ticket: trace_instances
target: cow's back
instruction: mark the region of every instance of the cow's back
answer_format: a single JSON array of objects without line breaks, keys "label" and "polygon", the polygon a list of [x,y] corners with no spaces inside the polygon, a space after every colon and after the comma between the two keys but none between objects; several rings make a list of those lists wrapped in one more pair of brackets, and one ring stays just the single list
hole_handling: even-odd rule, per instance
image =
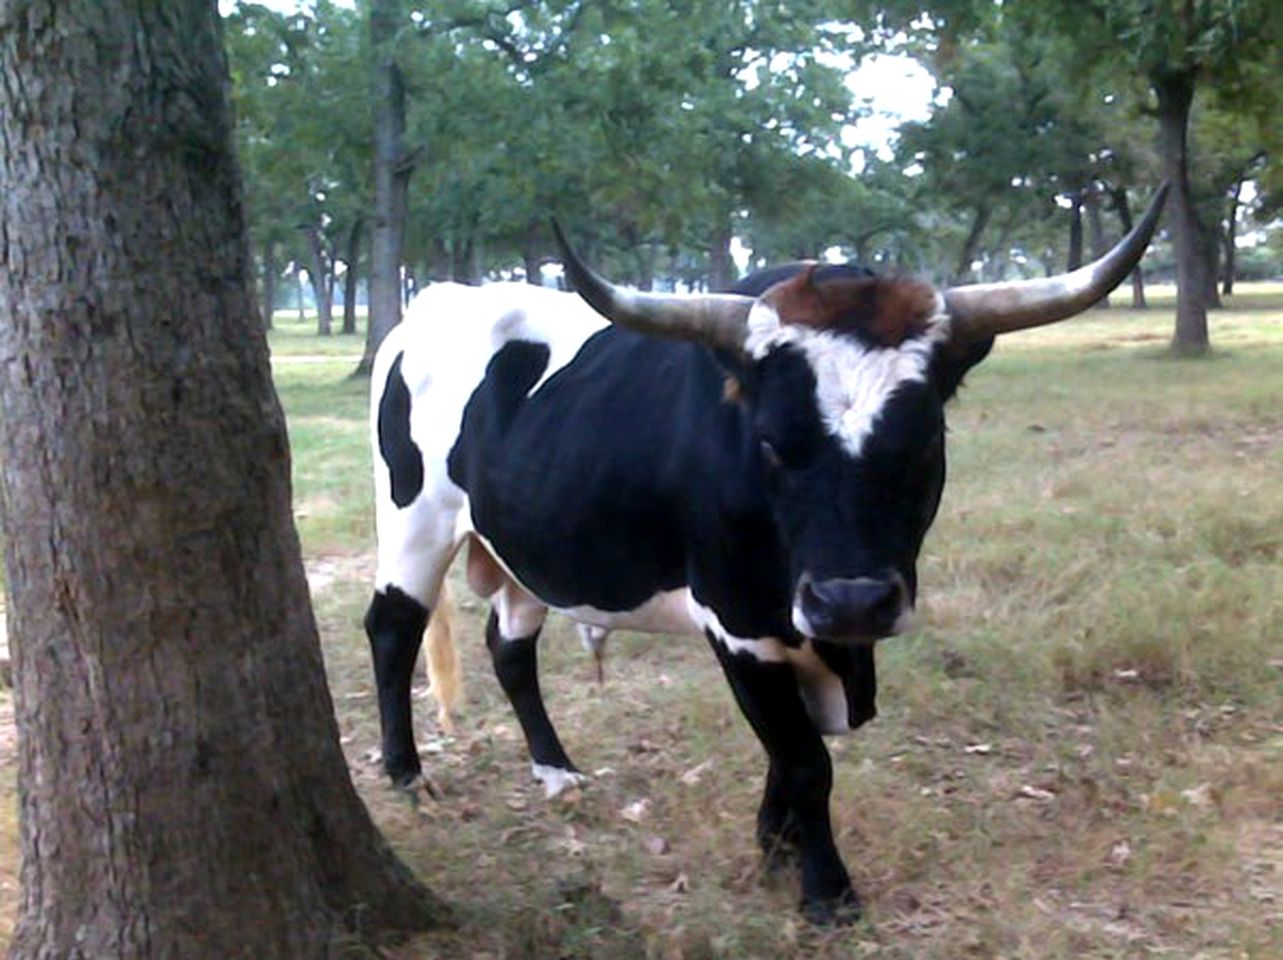
[{"label": "cow's back", "polygon": [[575,295],[526,284],[494,284],[476,287],[441,282],[423,289],[408,306],[404,318],[387,336],[377,352],[371,379],[370,432],[375,459],[376,522],[380,554],[380,580],[410,579],[409,571],[418,565],[416,541],[433,540],[433,550],[447,533],[438,526],[454,522],[454,517],[466,504],[466,495],[449,477],[445,462],[458,437],[465,407],[484,377],[494,355],[513,342],[537,344],[548,354],[547,376],[573,359],[584,341],[607,323]]}]

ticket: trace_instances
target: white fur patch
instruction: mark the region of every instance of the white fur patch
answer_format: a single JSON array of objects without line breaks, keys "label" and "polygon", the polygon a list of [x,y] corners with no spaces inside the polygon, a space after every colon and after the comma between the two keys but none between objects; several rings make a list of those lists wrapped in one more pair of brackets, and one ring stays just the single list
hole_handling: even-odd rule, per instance
[{"label": "white fur patch", "polygon": [[845,690],[840,677],[827,666],[815,651],[809,639],[797,648],[792,648],[773,637],[750,639],[735,636],[725,629],[714,612],[690,599],[691,616],[732,654],[746,653],[763,663],[786,663],[793,667],[802,699],[808,714],[820,732],[827,735],[850,732],[848,707]]},{"label": "white fur patch", "polygon": [[543,784],[546,799],[552,799],[569,789],[588,783],[588,779],[584,774],[556,767],[536,763],[532,763],[532,776]]},{"label": "white fur patch", "polygon": [[749,314],[746,350],[758,361],[774,350],[789,344],[806,356],[815,377],[817,406],[827,431],[840,440],[847,453],[857,457],[890,398],[905,382],[924,382],[934,349],[948,337],[949,324],[942,300],[937,294],[937,309],[924,335],[909,338],[899,347],[869,348],[853,337],[796,324],[784,324],[772,306],[758,301]]},{"label": "white fur patch", "polygon": [[830,735],[850,733],[848,705],[845,689],[839,676],[828,667],[815,651],[809,639],[800,648],[787,650],[788,660],[797,674],[799,688],[809,715],[821,733]]},{"label": "white fur patch", "polygon": [[733,635],[724,627],[714,611],[701,605],[688,594],[688,603],[691,616],[702,632],[706,631],[732,654],[747,653],[760,662],[782,663],[787,661],[787,646],[774,637],[744,638]]}]

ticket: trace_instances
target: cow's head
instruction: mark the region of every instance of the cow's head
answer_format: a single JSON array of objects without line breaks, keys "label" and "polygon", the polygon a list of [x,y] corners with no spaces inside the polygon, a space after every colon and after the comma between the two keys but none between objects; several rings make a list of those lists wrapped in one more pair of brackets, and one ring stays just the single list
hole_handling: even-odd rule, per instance
[{"label": "cow's head", "polygon": [[945,476],[944,407],[968,369],[986,356],[996,335],[1062,320],[1098,302],[1132,270],[1147,246],[1167,193],[1162,189],[1134,231],[1099,261],[1061,277],[938,290],[917,279],[875,277],[854,268],[804,265],[734,294],[660,295],[617,288],[586,267],[562,241],[567,273],[580,295],[612,322],[658,336],[702,342],[715,349],[733,381],[731,393],[746,407],[758,459],[791,572],[792,625],[803,637],[834,643],[865,643],[897,633],[908,619],[916,595],[916,557],[938,506]]}]

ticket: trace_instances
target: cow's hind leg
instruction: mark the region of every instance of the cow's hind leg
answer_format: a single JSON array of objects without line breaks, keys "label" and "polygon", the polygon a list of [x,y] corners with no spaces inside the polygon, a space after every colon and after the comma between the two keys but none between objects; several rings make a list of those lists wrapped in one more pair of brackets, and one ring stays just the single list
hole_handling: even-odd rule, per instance
[{"label": "cow's hind leg", "polygon": [[793,668],[785,663],[759,661],[748,652],[730,653],[723,644],[709,637],[738,703],[770,757],[772,775],[768,775],[768,792],[764,800],[768,828],[787,832],[789,812],[795,820],[800,851],[802,882],[802,911],[811,921],[822,924],[853,923],[861,914],[860,904],[833,840],[829,808],[833,771],[828,751],[801,698]]},{"label": "cow's hind leg", "polygon": [[393,510],[388,504],[379,504],[379,559],[376,589],[364,621],[372,655],[380,715],[384,770],[396,787],[412,787],[420,781],[422,771],[412,725],[411,692],[413,673],[432,608],[439,601],[444,576],[460,544],[454,533],[455,507],[424,496],[404,509]]},{"label": "cow's hind leg", "polygon": [[546,795],[550,798],[585,780],[568,757],[546,711],[540,688],[537,663],[537,642],[547,609],[514,585],[508,584],[498,594],[486,628],[486,640],[497,678],[512,706],[523,731],[531,758],[533,775],[543,783]]},{"label": "cow's hind leg", "polygon": [[390,585],[376,591],[367,612],[364,623],[372,653],[379,705],[384,769],[396,787],[409,787],[421,777],[421,765],[414,737],[411,710],[411,685],[413,672],[429,616],[427,607],[396,586]]}]

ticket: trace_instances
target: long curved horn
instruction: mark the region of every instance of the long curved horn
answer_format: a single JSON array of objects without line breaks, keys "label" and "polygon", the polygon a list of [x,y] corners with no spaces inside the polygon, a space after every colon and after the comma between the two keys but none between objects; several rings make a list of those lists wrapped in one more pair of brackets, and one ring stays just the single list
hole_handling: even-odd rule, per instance
[{"label": "long curved horn", "polygon": [[1056,322],[1083,311],[1105,297],[1133,270],[1148,246],[1168,194],[1170,184],[1164,183],[1150,204],[1143,218],[1126,237],[1100,259],[1069,273],[1045,279],[971,285],[950,289],[944,292],[945,303],[952,320],[955,337],[973,340]]},{"label": "long curved horn", "polygon": [[733,350],[742,350],[747,335],[746,320],[755,301],[752,297],[730,294],[658,294],[631,290],[614,285],[586,266],[570,247],[557,221],[553,220],[552,225],[562,256],[566,274],[573,287],[588,304],[613,323],[644,333],[664,338],[697,342]]}]

